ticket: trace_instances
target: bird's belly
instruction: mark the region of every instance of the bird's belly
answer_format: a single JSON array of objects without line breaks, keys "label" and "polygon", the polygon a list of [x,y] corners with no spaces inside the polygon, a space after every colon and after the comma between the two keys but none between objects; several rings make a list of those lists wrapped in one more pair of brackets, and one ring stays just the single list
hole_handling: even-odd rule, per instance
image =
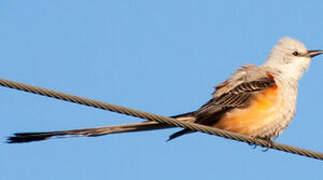
[{"label": "bird's belly", "polygon": [[279,122],[281,117],[279,114],[281,112],[281,108],[283,108],[283,98],[279,97],[279,92],[277,87],[273,87],[255,95],[251,101],[249,106],[245,108],[237,108],[230,111],[224,114],[223,117],[213,126],[215,127],[226,130],[254,137],[265,137],[271,129],[269,128],[275,128]]}]

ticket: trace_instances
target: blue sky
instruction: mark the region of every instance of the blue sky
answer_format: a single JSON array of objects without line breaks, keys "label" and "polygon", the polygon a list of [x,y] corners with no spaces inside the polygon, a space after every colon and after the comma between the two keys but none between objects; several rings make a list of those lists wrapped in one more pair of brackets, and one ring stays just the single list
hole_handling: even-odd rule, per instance
[{"label": "blue sky", "polygon": [[[239,66],[245,64],[259,64],[263,63],[271,49],[280,38],[288,36],[298,39],[311,49],[323,49],[323,19],[322,10],[323,2],[319,1],[210,1],[177,0],[173,1],[98,0],[86,1],[41,0],[21,1],[2,1],[0,8],[0,52],[1,66],[0,77],[29,84],[112,103],[162,115],[173,115],[197,109],[210,98],[213,86],[227,78]],[[0,143],[0,179],[81,179],[224,179],[306,179],[322,179],[322,161],[315,160],[274,150],[262,152],[260,148],[254,149],[246,144],[200,133],[185,136],[170,142],[166,142],[167,136],[180,128],[166,130],[105,136],[93,138],[71,138],[17,145]],[[141,120],[131,117],[4,88],[0,88],[0,110],[2,126],[0,134],[3,143],[6,137],[15,132],[58,130],[137,122]],[[312,66],[300,82],[296,117],[287,130],[275,141],[318,151],[323,151],[322,106],[323,57],[318,56],[312,62]]]}]

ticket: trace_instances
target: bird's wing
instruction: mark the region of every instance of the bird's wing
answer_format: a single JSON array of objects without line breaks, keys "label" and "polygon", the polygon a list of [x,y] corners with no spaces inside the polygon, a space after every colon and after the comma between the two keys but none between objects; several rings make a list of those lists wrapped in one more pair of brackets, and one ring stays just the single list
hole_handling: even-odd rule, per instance
[{"label": "bird's wing", "polygon": [[[195,116],[195,123],[206,125],[210,125],[214,124],[227,112],[235,108],[243,108],[248,107],[252,98],[258,93],[262,92],[264,90],[277,86],[275,81],[273,75],[261,67],[257,67],[252,65],[247,65],[242,67],[235,72],[231,78],[220,84],[215,87],[215,91],[213,94],[213,98],[210,100],[199,109],[192,114]],[[184,129],[171,135],[168,140],[171,140],[185,134],[192,132],[192,131],[188,129]]]},{"label": "bird's wing", "polygon": [[[210,100],[199,109],[192,114],[195,116],[195,123],[206,125],[211,125],[215,123],[227,112],[235,108],[244,108],[248,106],[250,101],[255,94],[260,92],[268,88],[275,87],[276,85],[274,79],[266,77],[256,80],[242,83],[238,85],[234,88],[220,96],[215,97]],[[182,130],[177,132],[171,135],[168,140],[171,140],[185,134],[193,132],[187,128]]]},{"label": "bird's wing", "polygon": [[222,83],[215,87],[215,91],[213,94],[213,98],[205,104],[198,110],[195,113],[196,119],[197,117],[196,123],[200,123],[205,124],[203,119],[210,119],[206,117],[215,115],[220,112],[225,112],[234,108],[243,108],[248,106],[251,100],[256,94],[261,92],[266,89],[276,87],[276,83],[272,74],[263,70],[258,67],[252,66],[244,66],[235,73],[232,78]]},{"label": "bird's wing", "polygon": [[228,92],[225,93],[218,97],[213,98],[205,104],[198,110],[194,113],[198,120],[199,119],[203,117],[211,115],[221,111],[230,109],[235,108],[243,108],[248,106],[251,98],[257,93],[258,93],[268,88],[275,87],[276,85],[274,80],[270,78],[262,78],[254,81],[246,82],[240,84]]}]

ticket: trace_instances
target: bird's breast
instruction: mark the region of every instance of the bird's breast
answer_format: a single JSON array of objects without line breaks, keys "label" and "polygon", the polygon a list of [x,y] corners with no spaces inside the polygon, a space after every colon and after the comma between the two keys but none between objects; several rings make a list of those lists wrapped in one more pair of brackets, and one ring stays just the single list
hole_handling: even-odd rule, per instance
[{"label": "bird's breast", "polygon": [[283,108],[285,103],[279,88],[275,86],[262,91],[255,94],[251,97],[249,106],[242,108],[237,108],[225,113],[223,116],[214,126],[218,128],[242,134],[255,137],[258,137],[266,134],[267,131],[277,126],[277,124],[281,118],[281,108]]}]

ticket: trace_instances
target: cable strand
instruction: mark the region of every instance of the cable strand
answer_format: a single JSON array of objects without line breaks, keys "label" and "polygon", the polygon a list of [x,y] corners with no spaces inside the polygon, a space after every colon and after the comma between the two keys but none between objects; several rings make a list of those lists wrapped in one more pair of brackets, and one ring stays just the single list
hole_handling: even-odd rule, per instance
[{"label": "cable strand", "polygon": [[198,131],[212,135],[220,136],[225,138],[257,145],[264,147],[278,150],[299,155],[320,160],[323,160],[323,153],[304,149],[274,142],[272,142],[268,147],[268,141],[262,139],[249,137],[244,135],[226,131],[212,127],[202,125],[189,122],[185,122],[177,120],[173,118],[166,117],[154,114],[136,110],[120,106],[110,104],[94,100],[59,92],[25,84],[8,80],[2,79],[0,77],[0,85],[6,87],[27,92],[49,97],[54,98],[61,100],[79,104],[101,109],[119,113],[140,118],[145,119],[152,121],[156,121],[160,123],[167,124],[171,126],[175,126],[189,129],[194,131]]}]

